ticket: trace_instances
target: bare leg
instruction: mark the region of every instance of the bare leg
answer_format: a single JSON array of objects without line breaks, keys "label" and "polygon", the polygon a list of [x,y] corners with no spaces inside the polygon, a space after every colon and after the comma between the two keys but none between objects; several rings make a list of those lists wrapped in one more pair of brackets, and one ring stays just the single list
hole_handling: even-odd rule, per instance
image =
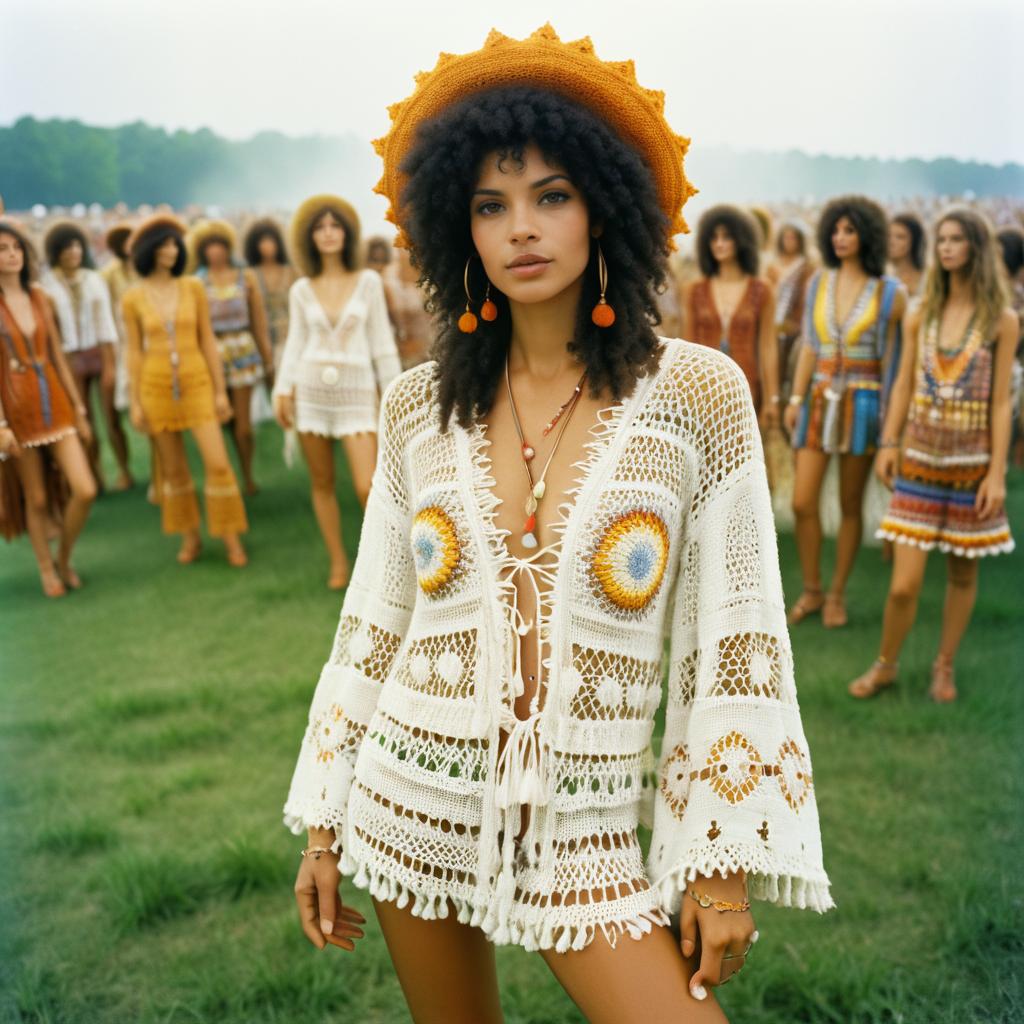
[{"label": "bare leg", "polygon": [[864,493],[872,463],[871,456],[843,455],[839,459],[841,518],[837,541],[837,553],[830,593],[842,598],[861,543],[863,531],[863,509]]},{"label": "bare leg", "polygon": [[[207,498],[207,525],[212,535],[219,535],[224,542],[229,562],[239,568],[247,563],[247,557],[238,533],[246,528],[244,509],[227,453],[222,430],[218,424],[210,422],[192,428],[191,432],[199,449],[204,469],[204,482]],[[222,530],[217,526],[211,513],[211,506],[214,501],[225,498],[221,491],[230,491],[227,500],[234,508],[228,510],[228,516],[234,515],[236,529]]]},{"label": "bare leg", "polygon": [[915,621],[919,597],[923,584],[928,556],[928,552],[912,545],[900,543],[894,544],[892,577],[885,608],[880,654],[886,662],[897,663],[905,639]]},{"label": "bare leg", "polygon": [[97,485],[90,468],[85,451],[77,434],[63,437],[53,445],[53,454],[69,484],[70,498],[64,513],[57,559],[57,569],[65,583],[76,589],[82,585],[70,562],[71,553],[84,525],[97,492]]},{"label": "bare leg", "polygon": [[977,595],[979,571],[978,560],[949,554],[947,558],[947,581],[943,613],[942,630],[938,655],[951,663],[954,659],[971,618]]},{"label": "bare leg", "polygon": [[803,593],[789,615],[793,624],[822,606],[821,592],[820,557],[822,538],[820,515],[820,497],[823,479],[828,468],[830,455],[805,447],[796,451],[793,502],[796,541],[803,576]]},{"label": "bare leg", "polygon": [[932,668],[932,680],[929,693],[934,699],[943,703],[954,700],[957,694],[953,676],[953,662],[972,615],[977,595],[979,568],[977,560],[950,554],[947,559],[947,581],[943,612],[942,632],[937,656]]},{"label": "bare leg", "polygon": [[[195,560],[200,551],[200,538],[198,524],[198,511],[196,507],[192,480],[186,456],[183,439],[181,433],[161,431],[154,434],[152,438],[160,469],[158,498],[161,504],[165,532],[182,532],[182,543],[177,557],[179,562],[186,564]],[[180,524],[177,515],[168,516],[168,495],[171,501],[180,500],[182,505]]]},{"label": "bare leg", "polygon": [[417,1024],[501,1024],[503,1018],[499,998],[494,948],[480,929],[458,923],[454,909],[449,904],[449,915],[446,919],[425,920],[413,916],[408,907],[400,910],[395,903],[374,900],[374,908],[413,1020]]},{"label": "bare leg", "polygon": [[87,418],[92,432],[92,438],[85,447],[91,470],[100,489],[105,487],[100,464],[98,434],[90,392],[93,382],[99,383],[99,377],[93,373],[86,375],[79,373],[73,361],[72,367],[78,392],[85,406]]},{"label": "bare leg", "polygon": [[848,686],[850,694],[860,698],[871,697],[895,681],[898,661],[903,644],[915,620],[920,592],[922,588],[928,556],[928,552],[910,544],[894,543],[893,548],[893,562],[892,575],[884,612],[882,635],[878,659],[869,669]]},{"label": "bare leg", "polygon": [[104,388],[101,378],[100,387],[100,396],[108,437],[115,456],[119,472],[115,490],[125,490],[131,487],[133,482],[129,467],[129,453],[127,437],[122,422],[122,414],[115,406],[115,395],[116,385],[112,383]]},{"label": "bare leg", "polygon": [[376,465],[377,455],[377,438],[375,433],[364,433],[343,437],[342,442],[350,469],[357,498],[361,506],[365,510]]},{"label": "bare leg", "polygon": [[329,554],[330,570],[328,585],[331,589],[340,589],[347,585],[350,572],[349,564],[342,541],[340,512],[335,492],[334,448],[332,440],[318,435],[300,432],[298,436],[310,472],[312,503],[321,533]]},{"label": "bare leg", "polygon": [[705,1000],[697,1001],[689,992],[688,984],[697,964],[685,960],[672,930],[656,925],[650,933],[637,940],[623,935],[613,949],[600,930],[585,949],[561,954],[546,949],[541,954],[551,971],[591,1024],[621,1024],[626,1021],[641,1021],[645,1024],[720,1024],[727,1020],[711,989]]},{"label": "bare leg", "polygon": [[50,597],[64,596],[65,589],[54,564],[48,540],[49,524],[46,486],[42,453],[36,448],[24,448],[13,462],[24,494],[27,530],[37,563],[44,593]]},{"label": "bare leg", "polygon": [[252,386],[231,388],[229,394],[233,409],[232,432],[240,462],[245,493],[250,496],[259,492],[252,475],[252,467],[254,452],[254,437],[251,419]]}]

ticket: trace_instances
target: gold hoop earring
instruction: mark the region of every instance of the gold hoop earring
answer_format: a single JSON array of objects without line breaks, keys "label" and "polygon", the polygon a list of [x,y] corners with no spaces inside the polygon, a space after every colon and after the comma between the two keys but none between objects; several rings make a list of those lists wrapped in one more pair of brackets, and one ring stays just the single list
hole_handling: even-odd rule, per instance
[{"label": "gold hoop earring", "polygon": [[597,245],[598,261],[598,269],[600,297],[592,312],[592,322],[599,327],[604,328],[610,327],[615,321],[615,313],[613,307],[606,302],[606,293],[608,282],[608,270],[599,241]]},{"label": "gold hoop earring", "polygon": [[472,255],[466,261],[464,273],[464,288],[467,300],[466,304],[465,311],[459,318],[458,325],[459,330],[464,333],[471,334],[477,330],[478,324],[477,318],[472,311],[471,306],[472,298],[470,293],[468,276]]}]

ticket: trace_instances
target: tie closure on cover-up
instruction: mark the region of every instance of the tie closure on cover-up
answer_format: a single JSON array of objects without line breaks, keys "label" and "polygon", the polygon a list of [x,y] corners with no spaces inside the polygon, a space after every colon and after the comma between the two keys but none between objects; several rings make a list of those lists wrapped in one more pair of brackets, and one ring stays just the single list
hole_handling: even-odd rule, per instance
[{"label": "tie closure on cover-up", "polygon": [[[485,931],[496,926],[495,941],[504,942],[515,893],[517,834],[521,827],[524,807],[531,813],[520,847],[527,867],[539,869],[545,877],[551,877],[555,856],[554,830],[555,814],[551,806],[552,720],[546,713],[550,705],[557,724],[560,674],[551,656],[543,657],[543,644],[558,642],[551,634],[551,621],[560,570],[563,541],[580,493],[591,482],[598,464],[610,450],[623,417],[640,401],[652,378],[640,380],[628,400],[599,410],[581,459],[571,466],[580,472],[557,508],[558,519],[550,525],[556,539],[524,558],[510,554],[505,540],[512,532],[497,526],[496,512],[501,500],[494,494],[485,423],[478,423],[461,435],[468,439],[475,497],[485,526],[485,546],[496,564],[497,597],[504,628],[500,637],[505,665],[499,687],[478,686],[474,722],[476,732],[489,737],[490,764],[487,777],[493,784],[493,796],[483,800],[478,896],[490,906],[484,922]],[[525,692],[520,643],[533,629],[535,637],[539,683],[526,720],[515,715],[515,700]],[[519,606],[517,578],[525,579],[535,599],[535,617],[528,621]],[[508,734],[505,745],[498,755],[500,732]],[[544,691],[544,707],[540,707],[540,691]]]}]

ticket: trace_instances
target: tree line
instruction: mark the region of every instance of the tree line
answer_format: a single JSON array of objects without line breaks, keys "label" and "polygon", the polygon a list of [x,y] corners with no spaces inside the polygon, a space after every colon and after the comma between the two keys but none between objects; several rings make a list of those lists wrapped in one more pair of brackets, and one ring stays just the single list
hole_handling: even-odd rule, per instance
[{"label": "tree line", "polygon": [[[244,141],[228,140],[207,129],[169,131],[139,122],[112,128],[91,126],[76,120],[40,120],[27,116],[0,130],[0,193],[9,209],[94,202],[109,207],[120,201],[130,205],[168,203],[178,208],[190,204],[290,206],[314,190],[370,190],[379,173],[379,164],[367,141],[350,135],[293,137],[266,131]],[[1024,166],[1017,164],[992,165],[948,159],[906,160],[812,156],[796,150],[781,153],[741,152],[725,147],[695,147],[686,168],[707,198],[731,198],[737,201],[821,199],[838,192],[855,190],[884,198],[930,195],[1024,196]]]}]

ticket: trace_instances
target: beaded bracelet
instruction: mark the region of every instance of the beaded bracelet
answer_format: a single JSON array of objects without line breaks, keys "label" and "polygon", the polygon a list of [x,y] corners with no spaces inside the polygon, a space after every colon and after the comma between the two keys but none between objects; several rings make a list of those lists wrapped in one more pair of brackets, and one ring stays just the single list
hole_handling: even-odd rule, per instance
[{"label": "beaded bracelet", "polygon": [[319,860],[322,854],[334,852],[328,848],[320,847],[310,847],[301,851],[301,856],[304,858],[309,855],[313,856],[315,860]]},{"label": "beaded bracelet", "polygon": [[698,894],[695,890],[690,889],[689,894],[701,907],[706,909],[710,907],[720,912],[744,912],[750,909],[749,898],[745,898],[742,902],[738,903],[717,899],[705,894]]}]

